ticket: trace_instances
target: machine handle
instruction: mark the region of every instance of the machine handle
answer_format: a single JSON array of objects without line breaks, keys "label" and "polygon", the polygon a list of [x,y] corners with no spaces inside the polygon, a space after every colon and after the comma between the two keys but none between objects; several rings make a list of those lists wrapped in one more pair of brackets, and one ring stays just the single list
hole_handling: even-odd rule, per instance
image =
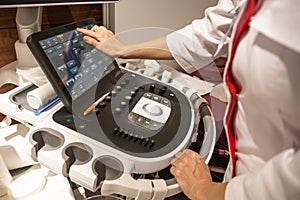
[{"label": "machine handle", "polygon": [[[187,88],[183,88],[183,90],[200,114],[201,119],[202,117],[204,128],[204,138],[201,147],[199,151],[199,156],[204,160],[207,165],[210,160],[214,149],[214,148],[216,141],[216,127],[214,118],[211,110],[208,104],[205,99],[204,99],[195,91],[191,89]],[[166,197],[169,197],[177,194],[182,191],[181,190],[178,184],[175,179],[176,178],[173,178],[166,181],[168,190]]]},{"label": "machine handle", "polygon": [[201,148],[199,152],[200,157],[204,160],[206,164],[208,163],[212,155],[216,141],[216,128],[215,121],[210,108],[209,107],[207,103],[204,103],[200,104],[199,110],[201,117],[203,121],[204,127],[204,137]]}]

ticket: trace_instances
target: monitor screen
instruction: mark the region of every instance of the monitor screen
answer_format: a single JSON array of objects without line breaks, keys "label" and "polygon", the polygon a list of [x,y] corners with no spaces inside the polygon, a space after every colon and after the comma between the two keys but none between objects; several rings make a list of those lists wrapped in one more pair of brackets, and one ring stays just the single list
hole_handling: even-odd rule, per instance
[{"label": "monitor screen", "polygon": [[[83,34],[75,30],[71,30],[66,32],[65,32],[40,40],[39,43],[45,54],[48,58],[55,70],[59,78],[66,88],[70,94],[71,98],[74,100],[76,99],[89,89],[96,84],[103,78],[113,70],[115,69],[115,65],[110,65],[114,62],[112,58],[102,53],[95,48],[91,46],[86,44],[83,40]],[[88,29],[92,28],[93,24],[88,25],[82,28]]]}]

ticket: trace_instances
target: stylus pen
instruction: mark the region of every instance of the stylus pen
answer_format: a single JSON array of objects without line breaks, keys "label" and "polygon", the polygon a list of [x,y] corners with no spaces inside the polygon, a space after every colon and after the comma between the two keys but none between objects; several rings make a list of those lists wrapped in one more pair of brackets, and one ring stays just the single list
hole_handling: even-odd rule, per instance
[{"label": "stylus pen", "polygon": [[95,102],[86,109],[83,114],[84,114],[85,117],[87,114],[88,114],[101,102],[111,93],[109,92],[107,93],[102,96]]},{"label": "stylus pen", "polygon": [[40,108],[35,111],[34,113],[36,116],[40,115],[40,113],[44,111],[53,105],[61,99],[58,97],[55,98],[51,100]]}]

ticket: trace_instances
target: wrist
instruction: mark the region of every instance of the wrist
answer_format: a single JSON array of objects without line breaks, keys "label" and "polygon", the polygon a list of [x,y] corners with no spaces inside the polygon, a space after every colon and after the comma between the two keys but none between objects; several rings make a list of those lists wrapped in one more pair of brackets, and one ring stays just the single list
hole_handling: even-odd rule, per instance
[{"label": "wrist", "polygon": [[173,58],[172,54],[167,50],[165,49],[154,47],[145,47],[139,44],[132,44],[128,45],[122,45],[118,47],[117,53],[119,58],[130,59],[153,59],[164,60],[169,59],[167,60],[172,60]]},{"label": "wrist", "polygon": [[124,45],[121,45],[117,51],[118,56],[117,54],[117,56],[120,58],[126,59],[130,59],[134,57],[135,57],[134,54],[134,46],[132,45],[128,45],[122,44]]}]

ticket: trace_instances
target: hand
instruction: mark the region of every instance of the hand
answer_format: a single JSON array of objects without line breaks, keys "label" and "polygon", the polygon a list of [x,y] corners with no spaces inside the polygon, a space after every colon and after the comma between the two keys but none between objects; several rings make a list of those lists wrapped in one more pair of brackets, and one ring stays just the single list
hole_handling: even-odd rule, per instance
[{"label": "hand", "polygon": [[125,47],[125,45],[120,42],[115,36],[113,32],[107,29],[103,26],[94,25],[91,30],[90,30],[79,28],[76,30],[86,35],[83,38],[85,42],[97,48],[104,53],[108,55],[113,57],[117,57],[121,56]]},{"label": "hand", "polygon": [[212,184],[212,180],[208,166],[205,164],[204,160],[200,158],[199,154],[190,150],[186,150],[181,153],[177,154],[175,159],[172,160],[172,166],[170,170],[174,176],[182,190],[185,194],[187,196],[191,199],[205,199],[205,188]]}]

